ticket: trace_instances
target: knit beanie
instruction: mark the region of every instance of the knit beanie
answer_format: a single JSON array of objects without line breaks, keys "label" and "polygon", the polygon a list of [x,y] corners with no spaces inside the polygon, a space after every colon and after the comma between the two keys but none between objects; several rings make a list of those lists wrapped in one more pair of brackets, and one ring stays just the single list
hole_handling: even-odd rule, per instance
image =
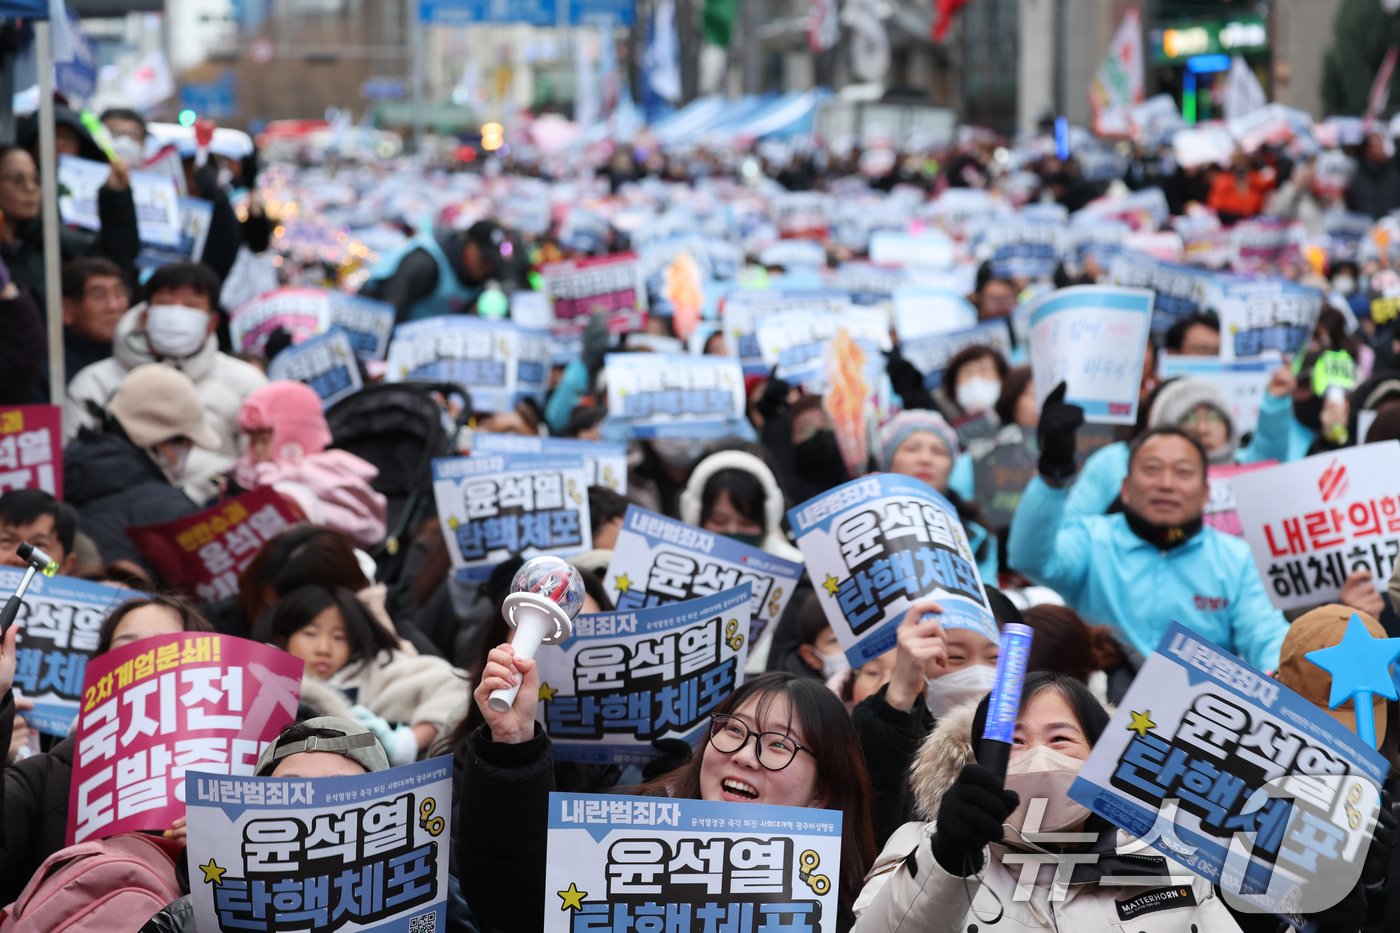
[{"label": "knit beanie", "polygon": [[935,412],[926,410],[910,410],[899,413],[880,429],[881,450],[880,469],[888,472],[895,452],[906,439],[915,432],[924,431],[934,434],[945,444],[951,458],[956,459],[960,451],[957,434],[942,416]]},{"label": "knit beanie", "polygon": [[1181,378],[1164,385],[1158,394],[1149,416],[1149,428],[1169,426],[1178,427],[1201,404],[1218,411],[1226,421],[1227,439],[1224,446],[1208,453],[1210,464],[1233,464],[1238,444],[1238,434],[1231,412],[1231,405],[1221,390],[1214,384],[1201,379]]}]

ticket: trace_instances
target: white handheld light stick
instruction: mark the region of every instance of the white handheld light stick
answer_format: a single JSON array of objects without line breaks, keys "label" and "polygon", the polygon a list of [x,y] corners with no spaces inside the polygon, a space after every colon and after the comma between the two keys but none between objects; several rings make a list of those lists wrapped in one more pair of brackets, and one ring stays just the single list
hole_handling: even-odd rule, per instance
[{"label": "white handheld light stick", "polygon": [[[502,610],[507,623],[516,631],[511,644],[516,657],[533,659],[539,646],[557,644],[568,639],[572,632],[572,624],[582,605],[583,583],[576,569],[562,559],[554,557],[540,557],[527,562],[517,573],[512,583],[512,591],[504,600]],[[508,712],[511,708],[520,690],[518,685],[493,691],[488,698],[488,704],[495,712]]]}]

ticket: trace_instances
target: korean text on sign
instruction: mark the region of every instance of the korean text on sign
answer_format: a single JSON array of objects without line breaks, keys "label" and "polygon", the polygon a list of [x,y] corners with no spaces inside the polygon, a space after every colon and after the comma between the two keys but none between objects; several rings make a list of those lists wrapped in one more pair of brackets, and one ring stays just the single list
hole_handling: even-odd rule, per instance
[{"label": "korean text on sign", "polygon": [[361,390],[363,385],[358,363],[349,334],[339,327],[327,333],[281,351],[271,362],[268,368],[268,377],[272,380],[300,381],[311,387],[321,399],[323,407],[329,407],[344,398]]},{"label": "korean text on sign", "polygon": [[549,733],[558,759],[592,762],[645,762],[658,755],[651,742],[660,738],[694,739],[715,707],[742,682],[749,641],[749,586],[742,585],[715,595],[665,607],[578,616],[571,638],[557,646],[542,646],[535,655],[542,687],[538,715]]},{"label": "korean text on sign", "polygon": [[37,488],[61,499],[63,494],[61,408],[50,405],[0,407],[0,494],[14,489]]},{"label": "korean text on sign", "polygon": [[188,837],[191,890],[198,927],[202,933],[232,933],[250,930],[295,933],[352,933],[363,930],[445,931],[452,795],[452,758],[445,756],[381,772],[311,779],[266,777],[231,780],[216,773],[190,772]]},{"label": "korean text on sign", "polygon": [[802,565],[769,555],[760,549],[629,504],[604,582],[618,610],[642,609],[672,604],[718,593],[746,582],[752,587],[750,638],[758,640],[768,625],[777,623],[802,573]]},{"label": "korean text on sign", "polygon": [[787,514],[825,614],[854,668],[894,647],[897,626],[911,602],[935,596],[946,610],[940,618],[942,625],[969,628],[997,642],[999,632],[986,601],[975,558],[953,505],[921,480],[893,474],[875,474],[839,486],[790,510]]},{"label": "korean text on sign", "polygon": [[86,668],[69,800],[68,844],[129,831],[168,829],[175,818],[183,816],[188,799],[185,776],[188,768],[231,776],[251,776],[261,751],[295,716],[301,685],[303,662],[276,648],[227,635],[183,633],[150,637],[125,645],[92,659]]},{"label": "korean text on sign", "polygon": [[1393,468],[1400,453],[1400,441],[1387,441],[1318,455],[1257,472],[1244,481],[1231,483],[1239,521],[1275,608],[1289,609],[1336,601],[1347,576],[1356,570],[1370,570],[1376,588],[1384,590],[1400,551],[1400,483]]},{"label": "korean text on sign", "polygon": [[1066,403],[1082,406],[1088,423],[1132,424],[1135,420],[1154,297],[1148,290],[1095,286],[1077,286],[1053,291],[1030,307],[1031,336],[1030,351],[1038,407],[1061,381],[1067,382]]},{"label": "korean text on sign", "polygon": [[[66,735],[79,710],[87,663],[97,648],[101,625],[110,611],[135,594],[70,577],[38,575],[33,580],[15,619],[19,629],[14,680],[15,690],[34,702],[34,709],[23,712],[26,720],[41,732],[53,735]],[[0,568],[0,591],[15,592],[24,573],[17,568]]]},{"label": "korean text on sign", "polygon": [[838,290],[784,290],[741,291],[733,292],[725,298],[722,313],[723,329],[729,356],[739,358],[745,375],[759,375],[768,373],[771,367],[765,365],[757,336],[757,323],[763,316],[781,311],[810,309],[836,311],[850,307],[851,299],[849,292]]},{"label": "korean text on sign", "polygon": [[646,322],[646,293],[639,260],[635,253],[625,252],[602,257],[550,263],[541,269],[545,292],[549,295],[557,321],[556,334],[581,333],[593,313],[602,312],[607,315],[609,331],[614,334],[640,330]]},{"label": "korean text on sign", "polygon": [[446,315],[399,325],[389,346],[386,380],[391,381],[420,380],[451,382],[469,390],[474,410],[495,412],[512,410],[521,392],[532,392],[544,380],[548,362],[548,344],[540,333],[523,330],[511,321],[491,321],[472,316]]},{"label": "korean text on sign", "polygon": [[545,928],[548,933],[627,930],[664,930],[678,933],[792,931],[831,933],[836,929],[843,815],[840,811],[699,800],[672,800],[602,795],[550,793]]},{"label": "korean text on sign", "polygon": [[495,565],[512,556],[532,557],[543,552],[563,556],[592,549],[586,473],[582,458],[519,454],[480,454],[467,458],[447,458],[433,461],[435,498],[453,566],[458,569],[459,580],[484,580]]},{"label": "korean text on sign", "polygon": [[625,494],[627,476],[626,445],[579,439],[496,433],[476,433],[471,446],[474,453],[513,453],[555,456],[581,456],[584,462],[588,486],[600,485],[620,494]]},{"label": "korean text on sign", "polygon": [[690,436],[703,437],[725,435],[732,424],[744,417],[746,403],[742,372],[737,361],[726,357],[647,353],[614,353],[605,357],[609,419],[626,425],[633,438]]},{"label": "korean text on sign", "polygon": [[[1175,622],[1155,653],[1146,661],[1070,790],[1070,797],[1194,871],[1253,904],[1255,911],[1275,913],[1291,921],[1336,903],[1355,883],[1368,848],[1387,762],[1350,731],[1304,698]],[[1327,903],[1308,902],[1337,883],[1341,885]]]},{"label": "korean text on sign", "polygon": [[296,521],[282,497],[270,487],[258,488],[191,516],[156,525],[129,527],[127,533],[143,556],[168,584],[203,601],[211,601],[238,593],[238,575],[252,560],[264,543]]}]

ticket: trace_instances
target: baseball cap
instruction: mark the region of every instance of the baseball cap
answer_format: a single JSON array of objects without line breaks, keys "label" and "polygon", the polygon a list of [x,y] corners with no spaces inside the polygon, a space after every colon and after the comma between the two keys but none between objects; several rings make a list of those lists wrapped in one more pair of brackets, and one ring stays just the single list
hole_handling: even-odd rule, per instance
[{"label": "baseball cap", "polygon": [[302,752],[322,752],[340,754],[357,762],[368,772],[387,771],[390,767],[387,755],[372,731],[357,722],[338,717],[316,717],[295,724],[309,728],[336,732],[340,735],[331,739],[314,735],[288,741],[280,737],[262,751],[254,773],[258,776],[270,776],[280,760]]},{"label": "baseball cap", "polygon": [[194,383],[181,370],[159,363],[148,363],[136,367],[129,372],[116,391],[108,408],[132,442],[145,449],[179,436],[187,437],[199,447],[213,450],[220,446],[219,435],[207,424],[204,406]]},{"label": "baseball cap", "polygon": [[466,236],[468,241],[476,243],[484,259],[491,267],[494,275],[499,275],[504,265],[505,257],[509,256],[513,251],[508,232],[494,220],[480,220],[469,228]]},{"label": "baseball cap", "polygon": [[[1342,642],[1351,616],[1357,615],[1373,637],[1383,639],[1389,636],[1378,621],[1367,614],[1344,605],[1328,604],[1305,613],[1292,623],[1280,651],[1280,666],[1276,677],[1280,682],[1317,706],[1352,731],[1357,732],[1354,702],[1351,698],[1334,709],[1327,709],[1333,675],[1305,657],[1310,652],[1334,646]],[[1386,700],[1382,697],[1373,697],[1376,736],[1384,736],[1387,724]]]}]

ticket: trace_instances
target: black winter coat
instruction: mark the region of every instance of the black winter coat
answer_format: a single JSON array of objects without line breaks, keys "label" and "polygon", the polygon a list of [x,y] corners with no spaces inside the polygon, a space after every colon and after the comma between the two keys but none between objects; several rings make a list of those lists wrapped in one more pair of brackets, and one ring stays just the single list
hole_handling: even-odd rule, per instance
[{"label": "black winter coat", "polygon": [[105,563],[124,558],[144,564],[136,548],[124,532],[126,527],[166,522],[198,512],[200,508],[169,481],[149,455],[137,447],[116,429],[103,433],[84,428],[64,450],[64,478],[65,500],[79,510],[80,530],[95,542]]},{"label": "black winter coat", "polygon": [[[45,859],[65,846],[73,756],[75,741],[67,737],[49,751],[21,760],[6,768],[0,759],[4,787],[3,812],[0,816],[0,905],[14,902]],[[13,728],[15,705],[12,693],[6,693],[0,701],[0,735],[10,736]]]},{"label": "black winter coat", "polygon": [[187,894],[179,898],[159,911],[140,929],[139,933],[196,933],[195,916],[191,895]]}]

